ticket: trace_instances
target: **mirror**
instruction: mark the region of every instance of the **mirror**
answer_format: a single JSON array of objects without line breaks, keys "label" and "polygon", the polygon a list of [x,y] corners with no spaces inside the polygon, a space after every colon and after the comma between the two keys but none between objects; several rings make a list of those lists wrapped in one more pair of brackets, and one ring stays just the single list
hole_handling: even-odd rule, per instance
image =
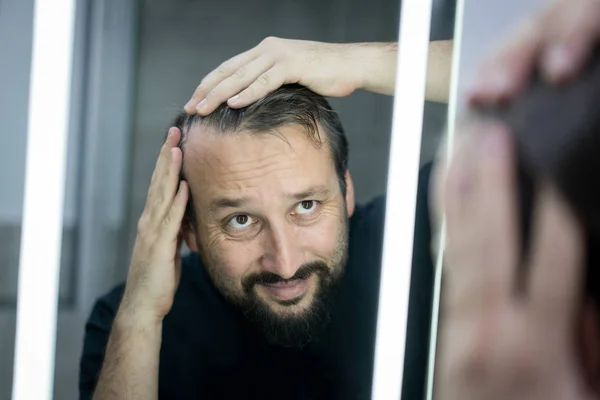
[{"label": "mirror", "polygon": [[[393,42],[397,39],[400,4],[395,0],[330,2],[326,5],[309,2],[265,1],[259,4],[230,0],[218,3],[203,1],[114,0],[94,1],[76,1],[66,172],[53,384],[53,397],[63,399],[90,398],[103,362],[108,337],[120,300],[156,160],[167,129],[202,78],[224,61],[257,45],[267,36],[332,43]],[[250,390],[260,397],[284,393],[305,396],[304,390],[333,398],[370,398],[371,391],[384,213],[393,107],[393,98],[360,90],[348,97],[328,99],[343,126],[349,144],[353,199],[342,200],[358,204],[345,210],[352,215],[348,267],[334,299],[331,326],[319,344],[309,346],[307,351],[291,348],[277,349],[246,332],[254,332],[231,309],[214,278],[200,267],[200,258],[191,256],[195,241],[190,239],[183,255],[199,264],[185,266],[174,306],[178,310],[165,318],[159,387],[161,395],[179,397],[192,393],[216,393],[222,397]],[[23,167],[4,187],[12,188],[2,200],[7,214],[2,252],[2,271],[0,317],[3,332],[0,349],[0,400],[11,396],[18,278],[21,210],[26,149],[24,136],[8,135],[11,151],[2,159]],[[2,74],[10,90],[19,96],[3,101],[14,106],[5,110],[8,132],[26,131],[30,56],[35,2],[1,1],[3,38],[21,37],[19,46],[0,40],[0,54],[11,54],[9,66],[14,73]],[[406,340],[405,381],[415,385],[403,388],[405,399],[423,392],[427,351],[421,344],[428,333],[432,291],[419,285],[433,278],[432,270],[416,269],[413,262],[413,277],[423,275],[418,282],[411,280]],[[433,155],[445,120],[446,105],[426,102],[418,166],[426,167]],[[448,40],[452,38],[454,1],[432,1],[430,41]],[[296,265],[324,258],[320,253],[331,253],[330,234],[315,242],[308,236],[310,258],[298,250]],[[264,265],[283,266],[281,244],[271,236],[267,260]],[[265,214],[276,206],[255,214],[275,226],[273,217]],[[192,182],[192,198],[202,198]],[[418,217],[415,238],[421,236]],[[220,329],[209,330],[207,321]],[[417,214],[424,206],[418,201]]]},{"label": "mirror", "polygon": [[[448,126],[445,133],[448,146],[448,154],[451,153],[454,140],[454,130],[457,124],[467,111],[467,90],[473,82],[478,68],[485,58],[498,50],[498,45],[502,44],[524,18],[539,10],[547,3],[542,0],[516,1],[503,2],[501,6],[498,2],[488,0],[479,2],[458,1],[456,15],[457,26],[456,28],[453,66],[448,118]],[[437,258],[436,263],[436,272],[432,321],[432,347],[430,351],[430,362],[428,368],[428,398],[444,398],[443,394],[435,391],[436,387],[436,362],[439,355],[439,343],[436,336],[443,321],[441,310],[440,292],[443,296],[443,271],[441,258]],[[438,248],[437,253],[442,255],[445,239],[442,234]]]}]

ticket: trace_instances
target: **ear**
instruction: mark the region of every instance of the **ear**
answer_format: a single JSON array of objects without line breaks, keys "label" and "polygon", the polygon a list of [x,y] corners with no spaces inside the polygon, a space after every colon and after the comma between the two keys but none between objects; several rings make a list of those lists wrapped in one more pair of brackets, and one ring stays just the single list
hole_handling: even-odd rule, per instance
[{"label": "ear", "polygon": [[180,234],[181,234],[188,248],[194,253],[198,253],[198,249],[196,237],[195,229],[192,223],[186,219],[182,223],[180,230]]},{"label": "ear", "polygon": [[600,311],[594,299],[587,297],[584,302],[580,319],[579,336],[579,342],[581,354],[582,365],[584,372],[589,384],[596,392],[600,391],[600,320],[598,312]]},{"label": "ear", "polygon": [[355,193],[352,178],[348,169],[345,174],[346,192],[346,197],[345,195],[348,216],[351,217],[355,210]]}]

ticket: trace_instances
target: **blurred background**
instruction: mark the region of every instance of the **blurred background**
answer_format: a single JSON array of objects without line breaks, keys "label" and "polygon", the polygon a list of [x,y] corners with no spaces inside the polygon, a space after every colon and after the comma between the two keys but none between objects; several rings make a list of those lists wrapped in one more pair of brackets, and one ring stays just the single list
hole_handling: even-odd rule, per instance
[{"label": "blurred background", "polygon": [[[203,76],[227,59],[256,45],[267,36],[337,42],[397,41],[400,4],[397,0],[220,0],[78,0],[72,88],[72,102],[69,142],[56,350],[55,399],[76,399],[79,362],[85,321],[96,298],[125,279],[138,218],[144,205],[148,185],[157,154],[170,121],[187,101]],[[11,394],[21,222],[22,217],[33,14],[33,0],[0,0],[0,194],[0,400],[9,400]],[[360,92],[343,99],[332,99],[331,103],[341,116],[350,142],[350,163],[359,202],[385,193],[393,98]],[[426,104],[422,164],[430,160],[445,124],[446,105]],[[434,0],[433,40],[452,38],[455,0]],[[46,105],[51,108],[53,101],[49,98]]]}]

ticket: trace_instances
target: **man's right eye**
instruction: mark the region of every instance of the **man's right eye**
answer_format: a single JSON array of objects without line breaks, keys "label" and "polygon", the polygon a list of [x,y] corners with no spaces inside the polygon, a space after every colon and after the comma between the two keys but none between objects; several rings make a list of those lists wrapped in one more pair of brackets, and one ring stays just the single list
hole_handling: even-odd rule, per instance
[{"label": "man's right eye", "polygon": [[242,229],[246,228],[256,221],[249,216],[245,214],[240,214],[233,217],[228,221],[227,225],[232,228],[237,229]]}]

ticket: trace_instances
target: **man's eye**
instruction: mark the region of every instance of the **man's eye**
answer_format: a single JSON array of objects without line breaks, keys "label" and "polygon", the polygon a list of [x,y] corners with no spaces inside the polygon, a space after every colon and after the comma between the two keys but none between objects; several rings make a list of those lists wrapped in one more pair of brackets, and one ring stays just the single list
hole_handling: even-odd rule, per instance
[{"label": "man's eye", "polygon": [[313,212],[314,212],[317,207],[318,203],[316,201],[312,200],[307,200],[300,202],[296,207],[295,212],[298,214],[309,214]]},{"label": "man's eye", "polygon": [[229,226],[236,229],[243,229],[251,225],[254,221],[250,216],[242,214],[235,216],[229,220],[228,225]]}]

